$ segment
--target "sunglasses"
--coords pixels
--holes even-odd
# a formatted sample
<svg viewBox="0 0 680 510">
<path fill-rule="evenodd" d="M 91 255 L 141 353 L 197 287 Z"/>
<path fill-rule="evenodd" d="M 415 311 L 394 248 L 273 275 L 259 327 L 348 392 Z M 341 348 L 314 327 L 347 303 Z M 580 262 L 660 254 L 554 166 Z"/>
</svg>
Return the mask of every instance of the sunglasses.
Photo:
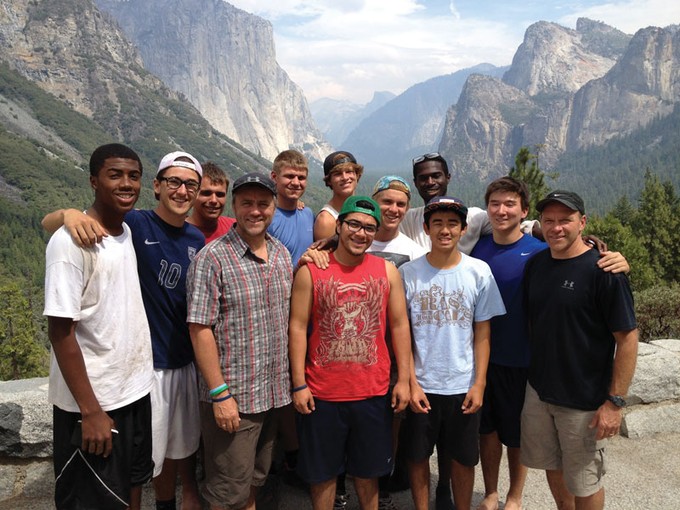
<svg viewBox="0 0 680 510">
<path fill-rule="evenodd" d="M 414 166 L 424 161 L 429 160 L 438 159 L 442 159 L 442 156 L 437 152 L 431 152 L 433 153 L 428 153 L 417 157 L 412 159 L 412 165 Z"/>
</svg>

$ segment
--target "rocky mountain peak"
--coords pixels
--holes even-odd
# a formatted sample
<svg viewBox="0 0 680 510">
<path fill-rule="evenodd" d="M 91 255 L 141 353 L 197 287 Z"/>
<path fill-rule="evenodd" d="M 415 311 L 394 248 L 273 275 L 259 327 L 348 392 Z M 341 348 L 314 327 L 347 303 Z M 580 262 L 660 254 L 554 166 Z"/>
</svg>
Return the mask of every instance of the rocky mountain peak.
<svg viewBox="0 0 680 510">
<path fill-rule="evenodd" d="M 582 19 L 580 24 L 581 30 L 573 30 L 551 22 L 541 21 L 530 26 L 526 31 L 523 43 L 518 48 L 511 67 L 504 76 L 503 81 L 508 84 L 520 89 L 532 96 L 542 94 L 573 93 L 590 80 L 603 76 L 616 62 L 612 45 L 608 46 L 600 41 L 608 41 L 606 25 Z"/>
</svg>

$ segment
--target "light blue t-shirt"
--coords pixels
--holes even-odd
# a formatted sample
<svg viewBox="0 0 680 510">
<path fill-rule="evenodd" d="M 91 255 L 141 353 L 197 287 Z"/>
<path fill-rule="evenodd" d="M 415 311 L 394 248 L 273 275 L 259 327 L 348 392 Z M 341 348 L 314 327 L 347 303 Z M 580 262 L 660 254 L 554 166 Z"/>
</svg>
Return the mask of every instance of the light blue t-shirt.
<svg viewBox="0 0 680 510">
<path fill-rule="evenodd" d="M 474 348 L 474 322 L 484 321 L 505 313 L 503 301 L 489 266 L 483 261 L 461 254 L 462 258 L 454 268 L 444 270 L 433 267 L 425 255 L 403 265 L 399 268 L 404 284 L 413 338 L 413 345 L 416 379 L 426 393 L 453 395 L 466 393 L 475 381 Z"/>
<path fill-rule="evenodd" d="M 291 210 L 283 209 L 277 207 L 272 222 L 268 228 L 268 232 L 279 240 L 287 249 L 291 255 L 292 263 L 295 268 L 299 259 L 313 241 L 314 214 L 310 208 L 298 209 Z"/>
</svg>

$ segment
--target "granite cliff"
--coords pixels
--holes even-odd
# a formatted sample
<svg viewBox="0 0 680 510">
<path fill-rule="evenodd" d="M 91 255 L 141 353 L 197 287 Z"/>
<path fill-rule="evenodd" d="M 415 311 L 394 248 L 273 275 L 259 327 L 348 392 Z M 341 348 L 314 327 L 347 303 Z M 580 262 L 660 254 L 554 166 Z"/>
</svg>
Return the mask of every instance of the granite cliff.
<svg viewBox="0 0 680 510">
<path fill-rule="evenodd" d="M 216 129 L 251 150 L 271 160 L 281 151 L 293 147 L 304 150 L 308 154 L 322 160 L 331 149 L 315 126 L 303 92 L 276 62 L 272 25 L 267 21 L 239 9 L 221 0 L 96 0 L 99 7 L 114 16 L 125 33 L 138 49 L 146 69 L 162 79 L 164 83 L 187 98 Z"/>
</svg>

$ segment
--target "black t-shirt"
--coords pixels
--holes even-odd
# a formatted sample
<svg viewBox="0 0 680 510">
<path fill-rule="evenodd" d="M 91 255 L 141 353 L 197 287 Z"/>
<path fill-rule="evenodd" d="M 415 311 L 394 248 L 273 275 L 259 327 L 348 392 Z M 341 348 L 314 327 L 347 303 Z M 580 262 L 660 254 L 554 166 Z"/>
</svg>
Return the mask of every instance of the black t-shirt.
<svg viewBox="0 0 680 510">
<path fill-rule="evenodd" d="M 529 381 L 544 402 L 582 410 L 595 410 L 606 400 L 611 380 L 615 342 L 612 332 L 632 330 L 636 328 L 632 293 L 626 275 L 607 273 L 597 267 L 598 252 L 593 249 L 577 257 L 569 259 L 552 259 L 549 249 L 539 253 L 527 263 L 524 281 L 525 295 L 531 350 Z"/>
</svg>

